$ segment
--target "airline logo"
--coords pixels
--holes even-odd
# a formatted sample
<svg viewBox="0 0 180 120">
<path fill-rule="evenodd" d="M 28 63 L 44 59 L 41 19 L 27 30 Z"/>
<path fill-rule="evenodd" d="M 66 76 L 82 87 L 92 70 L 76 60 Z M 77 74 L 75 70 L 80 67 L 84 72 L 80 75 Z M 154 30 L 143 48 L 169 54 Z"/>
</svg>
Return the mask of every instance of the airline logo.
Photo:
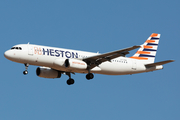
<svg viewBox="0 0 180 120">
<path fill-rule="evenodd" d="M 157 50 L 160 37 L 160 34 L 153 33 L 146 41 L 142 46 L 141 44 L 141 48 L 137 51 L 135 55 L 129 58 L 139 59 L 137 60 L 142 60 L 155 59 L 156 52 Z"/>
<path fill-rule="evenodd" d="M 50 49 L 38 47 L 34 47 L 34 54 L 38 55 L 42 55 L 53 56 L 59 57 L 74 58 L 78 58 L 78 53 L 76 52 L 65 51 L 57 49 Z"/>
</svg>

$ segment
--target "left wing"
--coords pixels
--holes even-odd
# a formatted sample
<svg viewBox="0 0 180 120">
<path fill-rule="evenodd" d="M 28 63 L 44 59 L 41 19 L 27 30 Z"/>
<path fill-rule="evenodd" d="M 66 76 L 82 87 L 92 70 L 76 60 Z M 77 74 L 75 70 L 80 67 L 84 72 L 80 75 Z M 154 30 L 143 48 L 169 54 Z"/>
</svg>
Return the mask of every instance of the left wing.
<svg viewBox="0 0 180 120">
<path fill-rule="evenodd" d="M 85 61 L 88 65 L 88 69 L 91 69 L 97 66 L 103 62 L 109 61 L 113 59 L 121 56 L 126 56 L 124 55 L 129 54 L 129 51 L 139 48 L 141 46 L 135 46 L 131 47 L 115 51 L 102 54 L 89 57 L 83 59 L 83 61 Z"/>
</svg>

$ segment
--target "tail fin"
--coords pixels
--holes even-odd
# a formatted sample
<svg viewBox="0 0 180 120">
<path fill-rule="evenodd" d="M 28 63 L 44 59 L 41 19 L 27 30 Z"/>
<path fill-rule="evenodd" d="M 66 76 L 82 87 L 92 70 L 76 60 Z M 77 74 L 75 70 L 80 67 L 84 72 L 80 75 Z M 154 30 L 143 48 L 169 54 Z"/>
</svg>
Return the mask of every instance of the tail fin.
<svg viewBox="0 0 180 120">
<path fill-rule="evenodd" d="M 154 63 L 157 50 L 159 42 L 160 36 L 160 34 L 154 33 L 153 32 L 149 38 L 148 38 L 144 44 L 142 44 L 140 49 L 131 57 L 130 58 L 141 60 L 143 62 L 147 64 L 150 63 Z"/>
</svg>

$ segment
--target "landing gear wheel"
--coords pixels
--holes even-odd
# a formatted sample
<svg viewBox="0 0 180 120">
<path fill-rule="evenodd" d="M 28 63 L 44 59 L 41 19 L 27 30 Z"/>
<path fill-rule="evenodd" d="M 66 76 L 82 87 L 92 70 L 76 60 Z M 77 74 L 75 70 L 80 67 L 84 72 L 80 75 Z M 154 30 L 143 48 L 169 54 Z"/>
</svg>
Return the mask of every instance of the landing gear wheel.
<svg viewBox="0 0 180 120">
<path fill-rule="evenodd" d="M 29 64 L 27 63 L 23 64 L 25 65 L 25 71 L 23 71 L 23 74 L 26 75 L 28 74 L 28 70 L 27 72 Z"/>
<path fill-rule="evenodd" d="M 89 80 L 94 78 L 94 75 L 92 73 L 88 73 L 86 76 L 86 79 Z"/>
<path fill-rule="evenodd" d="M 27 75 L 28 73 L 28 71 L 26 70 L 22 72 L 24 73 L 22 74 Z"/>
<path fill-rule="evenodd" d="M 74 84 L 75 80 L 74 82 L 74 79 L 71 79 L 71 78 L 67 80 L 67 84 L 70 85 Z"/>
</svg>

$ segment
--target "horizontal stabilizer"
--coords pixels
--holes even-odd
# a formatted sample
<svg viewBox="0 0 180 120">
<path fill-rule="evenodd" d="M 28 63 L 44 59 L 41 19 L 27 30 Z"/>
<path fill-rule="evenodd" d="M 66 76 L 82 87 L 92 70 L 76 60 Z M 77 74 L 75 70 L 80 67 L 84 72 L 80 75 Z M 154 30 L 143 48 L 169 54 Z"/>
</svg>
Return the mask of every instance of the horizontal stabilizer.
<svg viewBox="0 0 180 120">
<path fill-rule="evenodd" d="M 174 60 L 166 60 L 168 61 L 163 61 L 150 64 L 147 64 L 144 66 L 148 67 L 152 67 L 165 64 L 172 62 L 174 62 Z"/>
</svg>

